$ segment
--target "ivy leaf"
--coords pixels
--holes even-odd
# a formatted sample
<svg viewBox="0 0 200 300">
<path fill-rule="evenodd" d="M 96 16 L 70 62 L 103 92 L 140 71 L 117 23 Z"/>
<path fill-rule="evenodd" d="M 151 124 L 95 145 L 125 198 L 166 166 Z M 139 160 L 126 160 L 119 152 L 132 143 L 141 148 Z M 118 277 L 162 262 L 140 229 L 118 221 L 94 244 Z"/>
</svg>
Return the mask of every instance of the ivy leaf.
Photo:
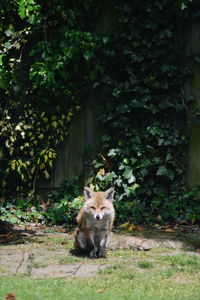
<svg viewBox="0 0 200 300">
<path fill-rule="evenodd" d="M 8 38 L 9 37 L 13 34 L 13 31 L 10 29 L 8 29 L 4 32 Z"/>
<path fill-rule="evenodd" d="M 109 150 L 108 155 L 109 156 L 113 156 L 113 157 L 117 155 L 118 149 L 115 149 L 113 148 Z"/>
<path fill-rule="evenodd" d="M 91 52 L 87 51 L 83 54 L 83 55 L 87 62 L 88 61 L 93 57 L 91 56 L 93 56 Z"/>
<path fill-rule="evenodd" d="M 129 183 L 132 183 L 136 181 L 136 179 L 132 172 L 133 172 L 132 169 L 133 168 L 127 167 L 126 167 L 124 172 L 122 176 L 126 179 L 127 179 Z"/>
<path fill-rule="evenodd" d="M 164 166 L 161 166 L 158 170 L 156 174 L 158 176 L 165 176 L 171 179 L 172 181 L 174 178 L 174 172 L 172 170 L 168 169 Z"/>
<path fill-rule="evenodd" d="M 167 168 L 165 166 L 161 166 L 158 170 L 156 174 L 158 176 L 166 176 L 168 172 Z"/>
</svg>

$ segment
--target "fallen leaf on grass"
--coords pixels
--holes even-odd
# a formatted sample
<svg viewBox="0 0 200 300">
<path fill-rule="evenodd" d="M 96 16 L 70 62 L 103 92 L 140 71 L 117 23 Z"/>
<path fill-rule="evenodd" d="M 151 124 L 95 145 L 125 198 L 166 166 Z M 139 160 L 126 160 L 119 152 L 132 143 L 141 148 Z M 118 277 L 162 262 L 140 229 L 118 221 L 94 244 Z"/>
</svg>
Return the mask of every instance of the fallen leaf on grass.
<svg viewBox="0 0 200 300">
<path fill-rule="evenodd" d="M 168 232 L 175 232 L 175 230 L 170 229 L 166 229 L 163 231 Z"/>
<path fill-rule="evenodd" d="M 144 228 L 142 226 L 136 225 L 135 228 L 136 231 L 142 231 Z"/>
<path fill-rule="evenodd" d="M 127 222 L 123 224 L 118 227 L 124 229 L 127 231 L 142 231 L 144 228 L 142 226 L 131 224 L 133 223 Z"/>
<path fill-rule="evenodd" d="M 106 291 L 104 289 L 100 289 L 95 292 L 100 293 L 102 293 Z"/>
<path fill-rule="evenodd" d="M 126 222 L 126 223 L 120 225 L 119 228 L 127 228 L 130 224 L 130 222 Z"/>
<path fill-rule="evenodd" d="M 5 299 L 8 300 L 16 300 L 16 294 L 14 293 L 9 293 L 7 294 Z"/>
</svg>

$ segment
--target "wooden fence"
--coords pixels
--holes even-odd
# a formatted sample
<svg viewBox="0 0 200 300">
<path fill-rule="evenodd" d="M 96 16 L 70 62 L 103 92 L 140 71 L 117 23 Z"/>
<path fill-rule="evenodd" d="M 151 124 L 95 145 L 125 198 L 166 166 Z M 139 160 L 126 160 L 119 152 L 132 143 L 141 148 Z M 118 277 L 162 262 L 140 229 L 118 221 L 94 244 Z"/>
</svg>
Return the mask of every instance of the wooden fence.
<svg viewBox="0 0 200 300">
<path fill-rule="evenodd" d="M 104 100 L 105 96 L 103 92 L 97 95 L 92 92 L 85 103 L 85 106 L 75 116 L 70 126 L 70 135 L 65 140 L 58 150 L 59 155 L 54 169 L 51 175 L 51 179 L 48 181 L 38 183 L 38 188 L 44 191 L 48 191 L 52 189 L 58 188 L 63 180 L 70 179 L 78 173 L 79 173 L 83 166 L 82 155 L 84 151 L 89 145 L 97 152 L 99 147 L 100 139 L 100 132 L 97 121 L 97 113 L 98 105 Z M 188 181 L 191 186 L 200 182 L 200 120 L 190 126 L 190 139 L 188 159 Z M 182 29 L 185 41 L 185 50 L 182 54 L 187 60 L 187 54 L 200 52 L 200 21 L 189 21 L 183 27 Z M 185 97 L 192 94 L 196 99 L 196 105 L 200 110 L 200 64 L 196 64 L 194 71 L 194 76 L 192 80 L 185 85 Z M 105 1 L 105 10 L 104 15 L 97 22 L 97 33 L 104 33 L 111 24 L 112 20 L 112 16 L 109 1 L 107 1 L 107 5 Z"/>
</svg>

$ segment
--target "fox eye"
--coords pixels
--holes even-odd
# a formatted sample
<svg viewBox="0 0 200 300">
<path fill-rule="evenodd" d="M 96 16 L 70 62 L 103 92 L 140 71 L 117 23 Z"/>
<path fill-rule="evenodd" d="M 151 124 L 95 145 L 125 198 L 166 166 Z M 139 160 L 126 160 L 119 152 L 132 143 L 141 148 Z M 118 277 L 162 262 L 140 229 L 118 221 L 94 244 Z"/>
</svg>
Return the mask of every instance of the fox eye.
<svg viewBox="0 0 200 300">
<path fill-rule="evenodd" d="M 92 206 L 90 208 L 95 210 L 95 208 L 96 207 Z"/>
<path fill-rule="evenodd" d="M 103 210 L 107 207 L 101 207 L 101 210 Z"/>
</svg>

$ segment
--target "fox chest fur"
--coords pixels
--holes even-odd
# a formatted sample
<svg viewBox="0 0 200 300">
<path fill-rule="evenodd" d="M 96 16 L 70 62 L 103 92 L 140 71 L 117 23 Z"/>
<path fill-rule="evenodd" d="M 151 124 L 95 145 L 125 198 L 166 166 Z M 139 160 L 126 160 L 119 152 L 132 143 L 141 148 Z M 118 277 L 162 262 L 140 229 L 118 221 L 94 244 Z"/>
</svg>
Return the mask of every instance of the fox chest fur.
<svg viewBox="0 0 200 300">
<path fill-rule="evenodd" d="M 96 220 L 98 219 L 95 219 L 94 215 L 83 211 L 82 220 L 83 218 L 82 226 L 83 224 L 82 228 L 84 228 L 84 225 L 89 231 L 93 231 L 97 233 L 96 234 L 103 230 L 110 230 L 111 228 L 110 226 L 112 225 L 114 218 L 113 214 L 108 214 L 103 216 L 102 219 Z"/>
</svg>

